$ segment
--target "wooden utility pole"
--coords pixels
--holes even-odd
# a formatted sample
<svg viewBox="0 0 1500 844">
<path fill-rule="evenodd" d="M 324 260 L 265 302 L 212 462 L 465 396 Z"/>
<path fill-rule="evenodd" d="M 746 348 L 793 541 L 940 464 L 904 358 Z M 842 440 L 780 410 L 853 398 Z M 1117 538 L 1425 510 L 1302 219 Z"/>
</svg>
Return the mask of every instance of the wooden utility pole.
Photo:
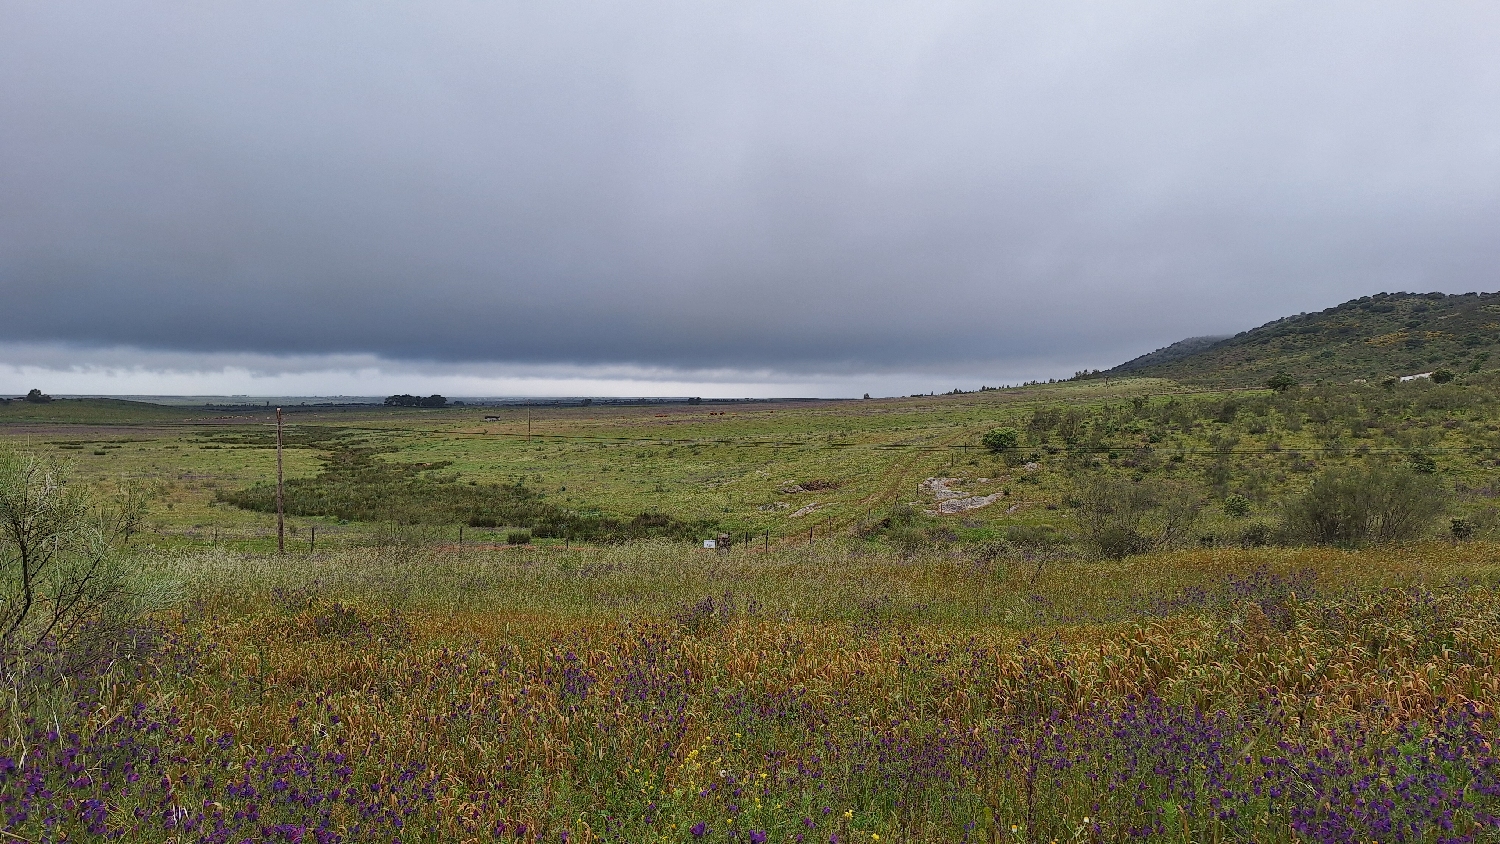
<svg viewBox="0 0 1500 844">
<path fill-rule="evenodd" d="M 277 477 L 276 496 L 278 553 L 284 555 L 284 521 L 283 464 L 283 433 L 282 410 L 279 406 L 276 410 L 277 436 L 276 441 Z"/>
</svg>

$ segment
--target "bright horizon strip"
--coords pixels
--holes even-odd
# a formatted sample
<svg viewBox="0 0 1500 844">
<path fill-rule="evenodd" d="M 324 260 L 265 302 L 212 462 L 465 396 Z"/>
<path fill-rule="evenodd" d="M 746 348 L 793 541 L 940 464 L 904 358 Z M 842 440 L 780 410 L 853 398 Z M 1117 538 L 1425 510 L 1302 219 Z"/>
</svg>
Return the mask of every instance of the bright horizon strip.
<svg viewBox="0 0 1500 844">
<path fill-rule="evenodd" d="M 863 395 L 898 396 L 1015 385 L 1034 380 L 1062 379 L 1085 367 L 1049 361 L 995 363 L 992 368 L 967 361 L 950 372 L 906 371 L 779 372 L 772 370 L 677 370 L 621 364 L 591 365 L 418 362 L 385 359 L 369 354 L 288 356 L 282 357 L 255 354 L 162 352 L 125 347 L 82 349 L 59 344 L 0 344 L 0 396 L 19 396 L 34 388 L 55 396 L 345 397 L 373 397 L 404 393 L 453 397 L 557 397 L 858 398 Z"/>
</svg>

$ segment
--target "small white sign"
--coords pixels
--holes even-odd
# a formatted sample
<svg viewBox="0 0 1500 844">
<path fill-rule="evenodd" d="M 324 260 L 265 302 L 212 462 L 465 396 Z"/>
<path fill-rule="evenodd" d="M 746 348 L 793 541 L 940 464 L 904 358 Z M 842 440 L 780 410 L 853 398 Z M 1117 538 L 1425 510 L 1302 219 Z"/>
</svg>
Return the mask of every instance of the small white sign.
<svg viewBox="0 0 1500 844">
<path fill-rule="evenodd" d="M 715 549 L 717 546 L 716 540 L 711 539 L 703 541 L 703 548 L 708 549 Z"/>
</svg>

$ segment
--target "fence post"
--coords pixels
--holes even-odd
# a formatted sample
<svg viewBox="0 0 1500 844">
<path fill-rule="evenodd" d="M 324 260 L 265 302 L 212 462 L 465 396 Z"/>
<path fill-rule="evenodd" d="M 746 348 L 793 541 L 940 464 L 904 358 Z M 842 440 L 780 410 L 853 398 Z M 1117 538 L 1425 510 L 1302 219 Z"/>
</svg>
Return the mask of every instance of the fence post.
<svg viewBox="0 0 1500 844">
<path fill-rule="evenodd" d="M 278 554 L 284 554 L 284 515 L 283 492 L 283 433 L 282 410 L 279 406 L 276 410 L 276 452 L 277 474 L 276 498 Z"/>
</svg>

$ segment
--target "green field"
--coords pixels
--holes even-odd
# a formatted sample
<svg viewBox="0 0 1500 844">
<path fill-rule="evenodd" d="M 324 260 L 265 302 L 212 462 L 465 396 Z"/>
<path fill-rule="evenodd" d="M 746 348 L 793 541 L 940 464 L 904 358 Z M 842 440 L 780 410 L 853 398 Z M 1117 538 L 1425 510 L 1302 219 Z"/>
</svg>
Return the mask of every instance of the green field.
<svg viewBox="0 0 1500 844">
<path fill-rule="evenodd" d="M 1001 495 L 983 508 L 923 521 L 935 538 L 945 530 L 963 541 L 983 541 L 1019 527 L 1050 528 L 1063 538 L 1073 532 L 1069 509 L 1080 482 L 1095 477 L 1159 478 L 1187 486 L 1203 506 L 1193 538 L 1231 541 L 1250 524 L 1275 522 L 1287 498 L 1305 489 L 1319 469 L 1371 461 L 1426 461 L 1456 493 L 1451 515 L 1470 519 L 1482 532 L 1494 527 L 1493 483 L 1500 432 L 1500 411 L 1494 379 L 1476 375 L 1467 383 L 1307 388 L 1284 396 L 1267 391 L 1207 392 L 1156 380 L 1092 381 L 922 398 L 857 401 L 684 404 L 621 408 L 496 408 L 300 410 L 287 413 L 285 467 L 288 479 L 313 479 L 335 449 L 364 448 L 376 459 L 452 485 L 523 485 L 536 500 L 569 513 L 627 519 L 652 512 L 697 525 L 705 538 L 718 531 L 780 543 L 868 528 L 899 504 L 932 511 L 936 499 L 918 487 L 926 478 L 956 478 L 952 486 L 970 496 Z M 214 414 L 119 403 L 84 401 L 0 407 L 0 434 L 10 446 L 58 454 L 82 476 L 105 483 L 128 477 L 161 484 L 161 498 L 150 523 L 163 540 L 247 540 L 268 535 L 275 524 L 270 515 L 228 505 L 232 493 L 274 481 L 274 418 L 268 413 Z M 341 519 L 333 512 L 294 513 L 296 536 L 316 525 L 328 542 L 354 541 L 392 529 L 381 521 L 420 522 L 457 540 L 463 511 L 403 512 L 398 519 Z M 1015 454 L 995 455 L 979 445 L 984 432 L 1007 425 L 1023 433 Z M 526 523 L 468 528 L 465 536 L 489 542 Z M 1249 515 L 1229 518 L 1220 505 L 1232 494 L 1250 502 Z"/>
</svg>

